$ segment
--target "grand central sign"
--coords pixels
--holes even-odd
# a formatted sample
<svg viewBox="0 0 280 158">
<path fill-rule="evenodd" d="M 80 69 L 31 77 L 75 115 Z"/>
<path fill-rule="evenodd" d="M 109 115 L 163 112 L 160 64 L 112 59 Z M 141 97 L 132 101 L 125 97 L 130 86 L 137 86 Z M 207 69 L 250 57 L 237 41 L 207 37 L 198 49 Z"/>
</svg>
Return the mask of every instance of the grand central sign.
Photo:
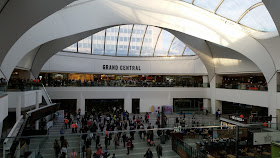
<svg viewBox="0 0 280 158">
<path fill-rule="evenodd" d="M 141 71 L 141 67 L 140 66 L 130 65 L 103 65 L 103 70 L 124 70 L 137 71 Z"/>
</svg>

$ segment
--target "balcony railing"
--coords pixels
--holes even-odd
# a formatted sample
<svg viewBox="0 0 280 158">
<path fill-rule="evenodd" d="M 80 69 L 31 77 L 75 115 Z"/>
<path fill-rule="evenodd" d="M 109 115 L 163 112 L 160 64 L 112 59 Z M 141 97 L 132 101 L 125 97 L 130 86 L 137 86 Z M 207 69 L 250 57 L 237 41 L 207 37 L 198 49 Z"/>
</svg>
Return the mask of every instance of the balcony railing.
<svg viewBox="0 0 280 158">
<path fill-rule="evenodd" d="M 269 89 L 267 88 L 269 87 L 265 86 L 258 84 L 251 84 L 243 83 L 235 84 L 231 84 L 217 83 L 216 86 L 216 88 L 231 89 L 246 90 L 264 91 L 266 91 Z"/>
<path fill-rule="evenodd" d="M 209 84 L 205 83 L 204 84 L 200 83 L 192 83 L 174 82 L 155 82 L 135 81 L 123 81 L 119 80 L 107 81 L 90 81 L 82 82 L 78 80 L 73 81 L 69 82 L 62 81 L 58 80 L 55 81 L 50 83 L 44 83 L 44 86 L 47 87 L 202 87 L 206 88 L 210 87 Z"/>
</svg>

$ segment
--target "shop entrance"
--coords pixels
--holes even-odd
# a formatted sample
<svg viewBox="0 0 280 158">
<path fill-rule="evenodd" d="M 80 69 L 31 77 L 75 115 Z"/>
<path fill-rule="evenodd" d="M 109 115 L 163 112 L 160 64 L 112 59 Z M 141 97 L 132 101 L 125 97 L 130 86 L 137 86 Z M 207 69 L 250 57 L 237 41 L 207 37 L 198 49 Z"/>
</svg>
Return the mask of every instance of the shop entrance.
<svg viewBox="0 0 280 158">
<path fill-rule="evenodd" d="M 132 99 L 132 113 L 137 114 L 141 113 L 140 112 L 140 106 L 139 108 L 140 103 L 140 99 Z"/>
<path fill-rule="evenodd" d="M 199 98 L 174 98 L 173 101 L 173 106 L 174 112 L 178 113 L 179 112 L 188 113 L 192 114 L 193 113 L 203 113 L 203 99 Z"/>
<path fill-rule="evenodd" d="M 124 99 L 87 99 L 85 100 L 86 112 L 89 113 L 90 113 L 94 111 L 97 112 L 105 113 L 108 112 L 112 112 L 113 107 L 120 108 L 124 109 Z"/>
<path fill-rule="evenodd" d="M 55 103 L 60 103 L 59 111 L 60 110 L 64 110 L 65 113 L 71 112 L 69 113 L 75 114 L 76 112 L 77 99 L 52 99 L 52 102 Z"/>
<path fill-rule="evenodd" d="M 223 101 L 222 104 L 223 114 L 243 114 L 245 118 L 246 117 L 249 117 L 252 113 L 255 116 L 259 116 L 263 117 L 268 116 L 268 108 L 264 107 L 255 106 L 251 105 L 236 103 L 231 102 L 227 102 Z"/>
</svg>

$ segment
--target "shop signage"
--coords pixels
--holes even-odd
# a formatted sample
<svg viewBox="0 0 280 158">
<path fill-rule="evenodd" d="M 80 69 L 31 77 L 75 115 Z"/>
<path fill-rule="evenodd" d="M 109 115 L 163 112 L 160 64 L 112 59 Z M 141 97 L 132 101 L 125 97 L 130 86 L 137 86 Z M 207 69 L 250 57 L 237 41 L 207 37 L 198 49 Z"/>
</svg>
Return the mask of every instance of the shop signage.
<svg viewBox="0 0 280 158">
<path fill-rule="evenodd" d="M 244 118 L 242 118 L 232 115 L 228 116 L 230 117 L 230 119 L 242 122 L 244 122 Z"/>
<path fill-rule="evenodd" d="M 132 65 L 103 65 L 103 70 L 124 70 L 137 71 L 141 71 L 141 67 L 140 66 Z"/>
<path fill-rule="evenodd" d="M 47 122 L 46 126 L 47 130 L 53 126 L 53 121 L 48 121 L 50 122 Z"/>
</svg>

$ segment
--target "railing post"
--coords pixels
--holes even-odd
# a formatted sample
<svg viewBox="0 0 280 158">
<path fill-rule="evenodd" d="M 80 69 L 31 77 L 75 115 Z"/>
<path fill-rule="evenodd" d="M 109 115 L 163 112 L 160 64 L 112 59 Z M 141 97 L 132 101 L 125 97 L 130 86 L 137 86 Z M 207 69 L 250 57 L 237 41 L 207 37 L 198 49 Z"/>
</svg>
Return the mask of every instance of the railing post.
<svg viewBox="0 0 280 158">
<path fill-rule="evenodd" d="M 239 126 L 236 126 L 236 148 L 235 146 L 236 150 L 236 158 L 238 158 L 238 151 L 239 137 Z"/>
</svg>

